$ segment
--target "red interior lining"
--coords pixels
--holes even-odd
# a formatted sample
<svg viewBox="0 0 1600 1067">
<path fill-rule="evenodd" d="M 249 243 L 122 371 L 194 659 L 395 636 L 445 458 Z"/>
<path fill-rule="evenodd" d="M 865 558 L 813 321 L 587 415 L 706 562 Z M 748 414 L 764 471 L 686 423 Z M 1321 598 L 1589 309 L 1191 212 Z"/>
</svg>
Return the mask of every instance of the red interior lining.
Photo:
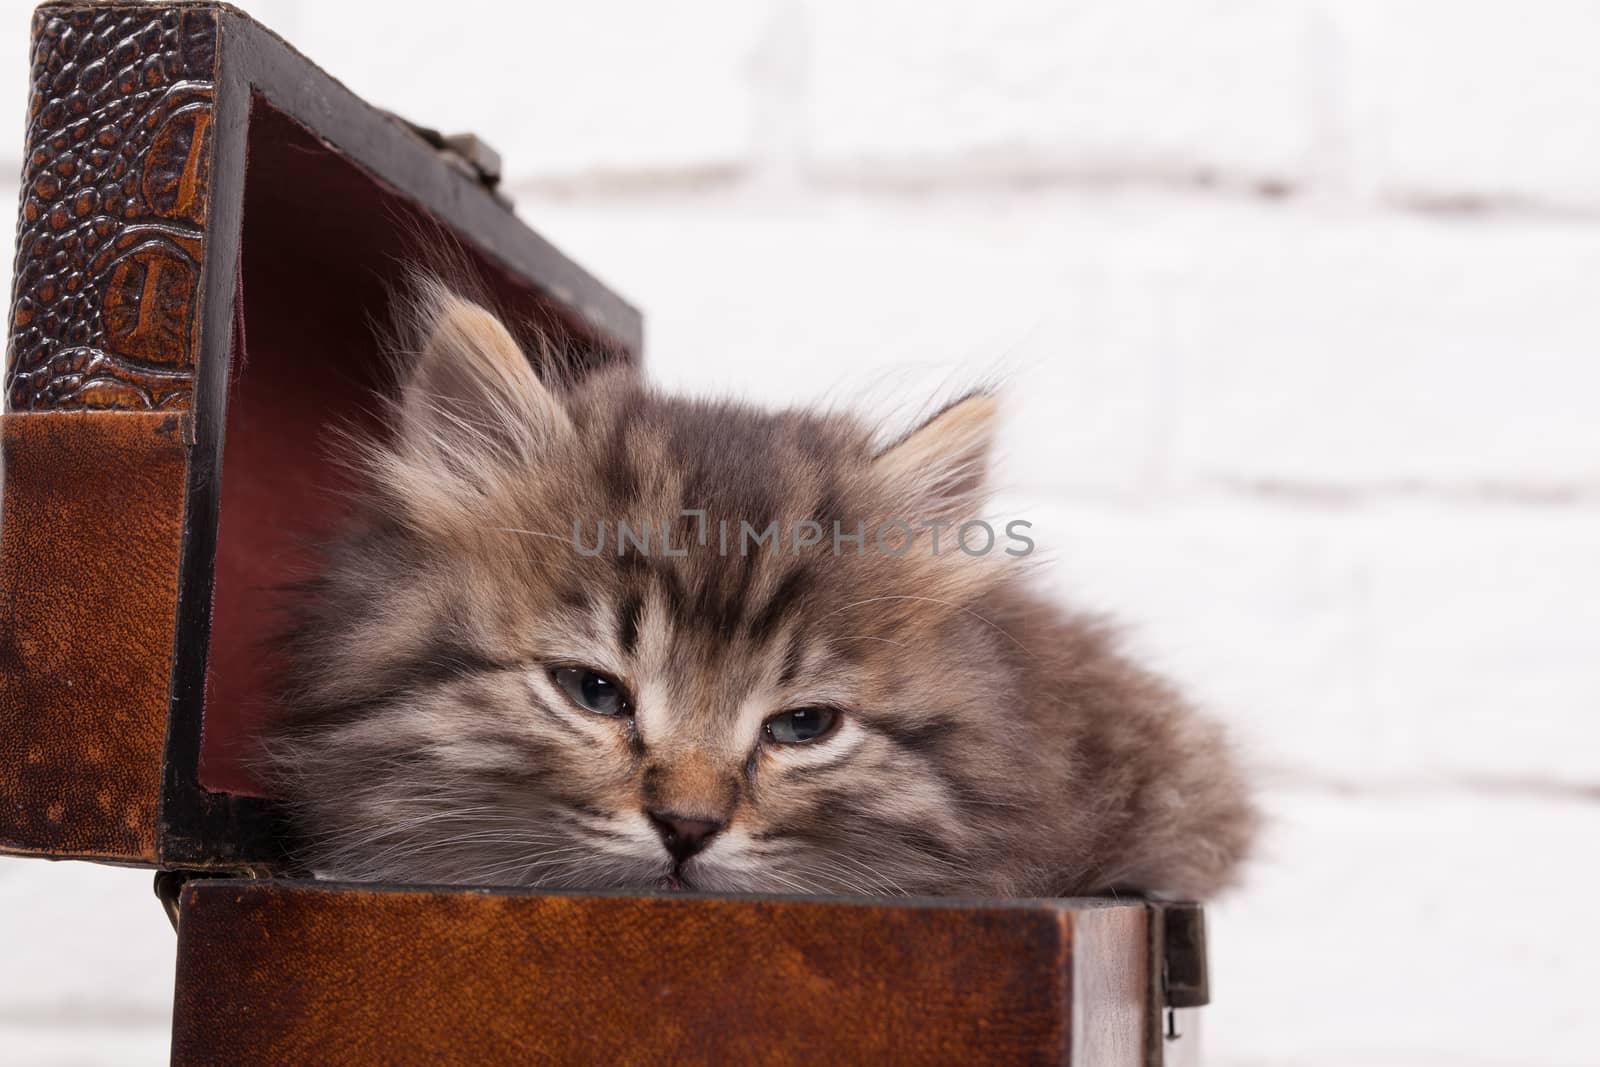
<svg viewBox="0 0 1600 1067">
<path fill-rule="evenodd" d="M 208 791 L 267 795 L 249 766 L 253 737 L 274 712 L 269 696 L 273 673 L 285 668 L 269 648 L 283 621 L 284 584 L 306 575 L 310 561 L 304 545 L 335 522 L 341 511 L 341 473 L 331 461 L 330 427 L 343 424 L 375 426 L 373 391 L 383 376 L 372 324 L 387 322 L 389 289 L 416 254 L 418 234 L 439 232 L 438 222 L 258 97 L 252 109 L 243 224 L 240 316 L 232 353 L 199 781 Z M 469 252 L 465 256 L 503 310 L 551 322 L 551 309 L 533 288 Z"/>
</svg>

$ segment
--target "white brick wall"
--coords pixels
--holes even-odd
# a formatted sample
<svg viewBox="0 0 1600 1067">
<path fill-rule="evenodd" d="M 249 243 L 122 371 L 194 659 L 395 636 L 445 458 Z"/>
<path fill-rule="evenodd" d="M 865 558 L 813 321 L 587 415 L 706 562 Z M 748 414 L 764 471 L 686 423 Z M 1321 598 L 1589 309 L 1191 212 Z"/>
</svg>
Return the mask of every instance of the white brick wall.
<svg viewBox="0 0 1600 1067">
<path fill-rule="evenodd" d="M 1293 219 L 1225 218 L 1212 250 L 1197 248 L 1173 299 L 1172 332 L 1182 406 L 1176 417 L 1175 461 L 1180 478 L 1270 483 L 1347 492 L 1427 492 L 1592 493 L 1600 489 L 1600 422 L 1594 418 L 1600 387 L 1600 303 L 1592 299 L 1592 280 L 1600 270 L 1600 230 L 1539 222 L 1447 223 L 1429 220 L 1337 216 Z"/>
<path fill-rule="evenodd" d="M 165 1061 L 174 974 L 175 935 L 153 892 L 150 872 L 86 864 L 0 859 L 0 1037 L 0 1062 L 11 1064 L 157 1063 Z"/>
<path fill-rule="evenodd" d="M 1277 822 L 1250 890 L 1209 908 L 1208 927 L 1214 947 L 1213 1002 L 1204 1021 L 1210 1063 L 1335 1065 L 1593 1064 L 1595 1051 L 1586 986 L 1595 940 L 1573 908 L 1595 876 L 1594 859 L 1580 844 L 1600 838 L 1600 805 L 1596 802 L 1403 786 L 1365 792 L 1274 791 L 1266 796 Z"/>
<path fill-rule="evenodd" d="M 1365 183 L 1392 199 L 1422 203 L 1512 205 L 1554 211 L 1593 211 L 1600 203 L 1600 144 L 1591 118 L 1600 107 L 1600 68 L 1594 61 L 1594 43 L 1600 39 L 1600 7 L 1587 0 L 1544 0 L 1530 4 L 1499 0 L 1459 3 L 1448 0 L 1356 0 L 1329 6 L 1340 25 L 1350 97 L 1346 104 L 1359 131 L 1355 145 Z"/>
<path fill-rule="evenodd" d="M 1571 1064 L 1592 1060 L 1587 977 L 1600 935 L 1572 918 L 1600 866 L 1600 591 L 1600 135 L 1599 7 L 1588 3 L 1248 0 L 1182 5 L 1106 0 L 986 4 L 764 0 L 707 4 L 451 5 L 452 24 L 371 0 L 247 4 L 358 91 L 427 123 L 476 129 L 505 152 L 524 217 L 646 309 L 654 375 L 677 389 L 739 393 L 764 403 L 860 403 L 905 420 L 939 389 L 996 376 L 1009 384 L 1001 508 L 1033 518 L 1060 595 L 1125 618 L 1132 646 L 1232 723 L 1265 777 L 1274 826 L 1249 888 L 1214 909 L 1217 1003 L 1205 1013 L 1208 1062 L 1220 1064 Z M 0 860 L 0 1062 L 157 1062 L 164 1052 L 173 940 L 140 872 Z M 21 114 L 21 7 L 0 17 L 0 54 Z"/>
<path fill-rule="evenodd" d="M 1116 181 L 1135 171 L 1159 180 L 1189 180 L 1201 176 L 1252 181 L 1300 181 L 1307 173 L 1318 133 L 1305 117 L 1316 91 L 1316 71 L 1309 61 L 1306 5 L 1296 0 L 1231 0 L 1180 6 L 1158 0 L 1063 4 L 1010 0 L 980 4 L 929 4 L 908 0 L 859 4 L 836 0 L 807 3 L 809 44 L 807 138 L 813 165 L 821 172 L 930 185 L 983 176 L 1008 181 L 1070 177 Z"/>
<path fill-rule="evenodd" d="M 751 153 L 753 116 L 749 62 L 768 17 L 763 5 L 730 0 L 658 5 L 609 0 L 573 5 L 511 5 L 493 0 L 451 0 L 447 7 L 291 2 L 283 32 L 295 45 L 357 91 L 419 122 L 443 128 L 497 131 L 492 141 L 525 177 L 552 182 L 647 182 L 671 175 L 711 176 L 743 166 Z M 261 18 L 274 21 L 268 9 L 281 5 L 261 4 Z"/>
</svg>

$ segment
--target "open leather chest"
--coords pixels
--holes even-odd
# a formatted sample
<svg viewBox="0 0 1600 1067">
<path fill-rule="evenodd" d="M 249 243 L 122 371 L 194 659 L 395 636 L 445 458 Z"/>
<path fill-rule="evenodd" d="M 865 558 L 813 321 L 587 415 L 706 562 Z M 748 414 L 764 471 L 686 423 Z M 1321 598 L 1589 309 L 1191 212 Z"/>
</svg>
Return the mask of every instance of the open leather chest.
<svg viewBox="0 0 1600 1067">
<path fill-rule="evenodd" d="M 1159 1064 L 1175 1046 L 1163 1036 L 1169 1010 L 1206 1002 L 1200 910 L 1131 900 L 942 900 L 490 891 L 399 885 L 339 885 L 295 877 L 283 854 L 280 808 L 251 770 L 249 739 L 273 709 L 267 698 L 269 595 L 293 546 L 334 517 L 343 474 L 322 445 L 328 428 L 370 421 L 384 366 L 373 332 L 419 239 L 447 241 L 492 288 L 499 305 L 561 334 L 592 363 L 642 359 L 641 315 L 520 222 L 495 190 L 499 161 L 475 139 L 446 139 L 369 106 L 242 12 L 214 3 L 68 3 L 44 5 L 34 16 L 31 89 L 5 393 L 0 542 L 0 852 L 153 867 L 179 929 L 173 1063 L 646 1062 Z"/>
</svg>

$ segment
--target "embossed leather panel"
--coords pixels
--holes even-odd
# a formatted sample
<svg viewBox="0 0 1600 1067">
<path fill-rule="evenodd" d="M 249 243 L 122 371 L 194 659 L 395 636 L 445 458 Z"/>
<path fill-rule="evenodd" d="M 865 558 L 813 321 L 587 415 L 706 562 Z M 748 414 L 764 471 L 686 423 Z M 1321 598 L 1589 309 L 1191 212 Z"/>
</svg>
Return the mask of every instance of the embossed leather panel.
<svg viewBox="0 0 1600 1067">
<path fill-rule="evenodd" d="M 9 410 L 105 408 L 175 410 L 190 406 L 198 324 L 198 298 L 209 185 L 217 33 L 215 12 L 203 8 L 63 5 L 43 7 L 35 14 L 32 77 L 14 284 L 6 395 Z"/>
<path fill-rule="evenodd" d="M 613 896 L 564 896 L 331 889 L 292 883 L 190 882 L 181 899 L 173 1064 L 505 1064 L 1087 1064 L 1103 1067 L 1142 1063 L 1146 915 L 1142 905 L 1090 901 L 938 904 Z"/>
<path fill-rule="evenodd" d="M 0 415 L 0 701 L 0 850 L 153 862 L 175 622 L 186 455 L 178 413 L 43 412 Z"/>
</svg>

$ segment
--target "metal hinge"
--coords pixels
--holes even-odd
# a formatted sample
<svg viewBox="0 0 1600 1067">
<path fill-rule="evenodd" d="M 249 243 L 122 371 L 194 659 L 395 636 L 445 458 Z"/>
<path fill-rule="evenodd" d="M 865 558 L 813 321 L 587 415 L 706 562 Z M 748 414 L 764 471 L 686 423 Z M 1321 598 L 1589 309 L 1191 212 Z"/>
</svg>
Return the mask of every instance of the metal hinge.
<svg viewBox="0 0 1600 1067">
<path fill-rule="evenodd" d="M 160 870 L 155 873 L 153 890 L 162 905 L 174 929 L 178 929 L 179 895 L 183 884 L 192 876 L 193 872 Z"/>
<path fill-rule="evenodd" d="M 1145 1052 L 1145 1067 L 1163 1067 L 1169 1045 L 1182 1040 L 1177 1011 L 1205 1006 L 1210 1000 L 1204 912 L 1201 905 L 1191 902 L 1147 902 L 1149 975 Z"/>
<path fill-rule="evenodd" d="M 500 188 L 503 173 L 501 155 L 493 148 L 474 133 L 445 134 L 436 129 L 418 124 L 392 112 L 385 112 L 434 148 L 445 162 L 487 189 L 498 202 L 508 209 L 512 208 L 514 202 Z"/>
</svg>

